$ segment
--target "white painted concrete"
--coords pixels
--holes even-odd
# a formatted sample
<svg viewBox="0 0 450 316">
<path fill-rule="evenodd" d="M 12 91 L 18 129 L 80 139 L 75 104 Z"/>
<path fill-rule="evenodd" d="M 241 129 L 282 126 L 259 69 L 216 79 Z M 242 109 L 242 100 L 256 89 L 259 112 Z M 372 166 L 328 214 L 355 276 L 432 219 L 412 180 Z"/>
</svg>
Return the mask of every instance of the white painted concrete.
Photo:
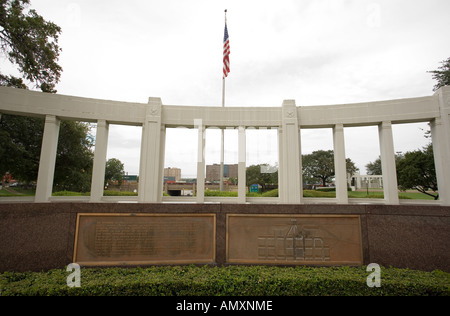
<svg viewBox="0 0 450 316">
<path fill-rule="evenodd" d="M 348 200 L 345 166 L 345 146 L 344 127 L 355 126 L 378 126 L 383 173 L 385 204 L 399 204 L 396 175 L 394 150 L 392 136 L 392 125 L 398 123 L 431 122 L 432 135 L 440 197 L 439 205 L 450 205 L 450 169 L 448 165 L 450 158 L 450 87 L 443 87 L 432 96 L 364 103 L 320 106 L 296 106 L 295 100 L 286 100 L 281 107 L 212 107 L 163 105 L 160 98 L 150 98 L 147 104 L 121 102 L 42 93 L 11 88 L 0 87 L 0 114 L 10 114 L 46 118 L 35 202 L 48 202 L 64 198 L 51 198 L 60 120 L 71 120 L 97 122 L 98 126 L 90 202 L 117 202 L 117 199 L 102 196 L 108 137 L 108 125 L 113 124 L 142 126 L 139 193 L 139 198 L 127 198 L 128 202 L 157 203 L 167 200 L 162 198 L 162 181 L 163 177 L 166 127 L 184 126 L 198 129 L 198 187 L 197 198 L 188 200 L 200 203 L 218 202 L 245 203 L 312 203 L 310 199 L 302 199 L 300 128 L 333 128 L 337 188 L 336 199 L 316 199 L 313 203 L 361 203 Z M 205 127 L 239 128 L 239 198 L 204 198 L 205 158 Z M 246 131 L 249 127 L 273 127 L 278 129 L 279 171 L 279 198 L 257 199 L 245 197 Z M 373 203 L 366 199 L 363 203 Z"/>
<path fill-rule="evenodd" d="M 97 123 L 97 127 L 95 145 L 94 159 L 93 166 L 93 170 L 91 184 L 91 202 L 99 202 L 102 200 L 104 189 L 105 172 L 107 155 L 107 150 L 109 130 L 109 124 L 104 120 L 99 120 Z"/>
<path fill-rule="evenodd" d="M 56 159 L 58 142 L 60 125 L 60 120 L 53 115 L 46 115 L 45 121 L 43 139 L 41 150 L 40 164 L 39 165 L 35 202 L 47 202 L 51 198 L 54 176 Z"/>
</svg>

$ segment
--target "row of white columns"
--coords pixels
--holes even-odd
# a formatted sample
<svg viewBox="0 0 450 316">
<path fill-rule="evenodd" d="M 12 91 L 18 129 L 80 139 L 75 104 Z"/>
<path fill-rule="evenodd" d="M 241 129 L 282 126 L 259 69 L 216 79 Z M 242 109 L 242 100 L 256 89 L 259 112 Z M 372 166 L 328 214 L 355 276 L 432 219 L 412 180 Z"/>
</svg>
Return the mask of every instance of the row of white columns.
<svg viewBox="0 0 450 316">
<path fill-rule="evenodd" d="M 288 100 L 283 103 L 283 122 L 280 140 L 280 174 L 282 175 L 279 182 L 281 202 L 290 204 L 301 203 L 303 198 L 302 195 L 302 177 L 301 146 L 300 142 L 298 120 L 296 106 L 294 100 Z M 395 159 L 395 155 L 391 122 L 387 121 L 379 123 L 380 150 L 383 169 L 384 194 L 386 203 L 391 204 L 399 204 L 396 173 Z M 346 161 L 345 147 L 344 124 L 337 124 L 333 126 L 333 137 L 336 191 L 336 201 L 340 204 L 348 204 Z"/>
<path fill-rule="evenodd" d="M 162 191 L 165 145 L 165 127 L 161 122 L 162 105 L 161 98 L 150 98 L 147 106 L 146 117 L 142 131 L 141 158 L 139 192 L 138 201 L 142 203 L 160 203 L 162 199 Z M 294 100 L 283 101 L 282 112 L 282 126 L 278 129 L 279 149 L 279 203 L 294 204 L 302 203 L 302 176 L 301 147 L 297 109 Z M 52 194 L 52 190 L 59 134 L 60 120 L 52 115 L 46 115 L 38 176 L 35 202 L 48 202 Z M 450 129 L 449 113 L 445 113 L 442 118 L 432 119 L 431 126 L 436 169 L 441 205 L 450 205 L 450 169 L 447 165 L 450 161 L 450 147 L 449 143 Z M 384 121 L 379 123 L 378 127 L 384 189 L 384 199 L 386 204 L 399 204 L 392 126 L 391 121 Z M 97 125 L 96 144 L 95 148 L 90 202 L 101 202 L 103 195 L 109 128 L 109 123 L 105 120 L 98 120 Z M 333 128 L 333 133 L 336 191 L 336 201 L 340 204 L 348 204 L 344 124 L 336 124 Z M 202 204 L 205 200 L 205 126 L 200 119 L 193 122 L 198 131 L 197 202 Z M 239 126 L 238 139 L 239 158 L 238 173 L 239 182 L 238 187 L 238 203 L 246 203 L 246 126 Z"/>
</svg>

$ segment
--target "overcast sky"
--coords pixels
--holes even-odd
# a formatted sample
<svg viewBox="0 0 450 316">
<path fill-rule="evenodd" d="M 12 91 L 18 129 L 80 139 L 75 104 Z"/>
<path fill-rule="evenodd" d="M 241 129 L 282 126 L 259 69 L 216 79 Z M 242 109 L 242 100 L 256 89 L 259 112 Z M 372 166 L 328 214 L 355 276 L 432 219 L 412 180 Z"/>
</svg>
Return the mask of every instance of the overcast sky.
<svg viewBox="0 0 450 316">
<path fill-rule="evenodd" d="M 437 69 L 442 61 L 450 56 L 450 42 L 447 37 L 450 27 L 450 1 L 446 0 L 242 0 L 202 0 L 102 1 L 31 0 L 32 7 L 41 15 L 62 27 L 60 45 L 63 50 L 60 60 L 63 70 L 61 81 L 57 87 L 59 94 L 123 101 L 146 103 L 149 97 L 161 97 L 164 105 L 191 105 L 220 106 L 222 94 L 222 50 L 224 27 L 224 9 L 228 9 L 228 26 L 231 50 L 231 73 L 227 80 L 226 95 L 226 106 L 281 106 L 284 99 L 296 99 L 297 106 L 326 105 L 405 98 L 433 95 L 432 89 L 435 83 L 427 71 Z M 125 168 L 131 175 L 139 172 L 140 128 L 123 129 L 112 126 L 107 158 L 117 157 L 125 163 Z M 367 163 L 376 159 L 379 154 L 377 128 L 345 129 L 347 157 L 355 161 L 363 174 Z M 396 152 L 421 148 L 427 141 L 423 136 L 423 125 L 394 129 Z M 302 132 L 303 154 L 319 149 L 332 149 L 331 130 Z M 256 159 L 271 160 L 273 156 L 266 144 L 276 145 L 276 132 L 270 136 L 264 135 Z M 177 167 L 181 150 L 173 138 L 173 144 L 167 147 L 166 166 Z M 234 134 L 230 133 L 226 160 L 237 163 L 237 158 L 231 154 Z M 196 136 L 184 140 L 192 146 L 194 167 L 196 160 Z M 207 163 L 215 160 L 217 150 L 212 145 Z M 192 176 L 195 172 L 183 170 L 184 176 Z M 212 131 L 209 137 L 217 138 Z"/>
</svg>

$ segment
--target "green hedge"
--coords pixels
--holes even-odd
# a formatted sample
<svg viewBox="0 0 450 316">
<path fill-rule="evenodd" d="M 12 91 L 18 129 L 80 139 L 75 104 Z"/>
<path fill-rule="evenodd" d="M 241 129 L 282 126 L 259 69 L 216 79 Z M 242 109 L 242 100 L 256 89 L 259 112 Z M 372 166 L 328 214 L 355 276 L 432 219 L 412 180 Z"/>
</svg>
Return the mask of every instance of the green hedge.
<svg viewBox="0 0 450 316">
<path fill-rule="evenodd" d="M 69 288 L 66 284 L 66 280 L 70 273 L 63 270 L 56 270 L 38 273 L 6 273 L 0 274 L 1 295 L 6 296 L 130 296 L 281 296 L 330 295 L 334 296 L 375 295 L 417 296 L 430 295 L 450 296 L 450 274 L 441 271 L 427 272 L 389 268 L 381 268 L 381 288 L 371 288 L 367 286 L 366 280 L 370 273 L 363 267 L 336 267 L 328 268 L 296 267 L 234 266 L 224 267 L 169 266 L 165 267 L 135 268 L 124 269 L 118 268 L 81 268 L 81 288 Z"/>
</svg>

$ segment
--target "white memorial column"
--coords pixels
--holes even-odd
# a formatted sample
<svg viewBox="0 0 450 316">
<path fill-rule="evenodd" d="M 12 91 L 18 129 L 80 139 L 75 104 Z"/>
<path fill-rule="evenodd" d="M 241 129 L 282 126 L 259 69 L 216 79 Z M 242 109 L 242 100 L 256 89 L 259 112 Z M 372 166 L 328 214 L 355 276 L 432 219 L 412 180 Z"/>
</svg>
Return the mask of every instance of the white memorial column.
<svg viewBox="0 0 450 316">
<path fill-rule="evenodd" d="M 197 167 L 197 195 L 196 199 L 197 203 L 204 203 L 205 179 L 205 127 L 201 119 L 196 119 L 194 123 L 194 127 L 198 130 L 198 153 L 197 158 L 198 156 Z"/>
<path fill-rule="evenodd" d="M 450 157 L 448 145 L 449 138 L 450 136 L 448 130 L 446 134 L 446 129 L 443 120 L 440 118 L 435 118 L 431 123 L 431 129 L 435 167 L 439 196 L 439 200 L 441 201 L 441 205 L 450 206 L 450 169 L 449 167 Z"/>
<path fill-rule="evenodd" d="M 282 168 L 281 185 L 279 192 L 281 198 L 279 202 L 289 204 L 297 204 L 301 203 L 302 197 L 302 176 L 301 157 L 300 134 L 297 115 L 297 110 L 295 100 L 284 100 L 282 107 L 282 132 L 278 135 L 281 135 L 282 143 L 281 147 L 282 151 L 281 155 L 282 159 L 281 163 L 283 164 Z"/>
<path fill-rule="evenodd" d="M 441 205 L 450 206 L 450 170 L 449 166 L 450 156 L 450 87 L 446 86 L 439 89 L 434 95 L 438 97 L 441 117 L 431 121 L 431 130 L 435 163 L 436 175 L 438 184 L 439 198 Z"/>
<path fill-rule="evenodd" d="M 90 202 L 100 202 L 103 196 L 104 192 L 105 170 L 106 166 L 107 150 L 109 131 L 109 123 L 104 120 L 98 120 L 97 125 L 96 137 L 95 142 L 95 149 L 93 167 L 91 186 L 91 195 Z"/>
<path fill-rule="evenodd" d="M 384 199 L 387 204 L 399 204 L 398 189 L 398 185 L 396 171 L 396 166 L 394 146 L 393 140 L 392 125 L 390 121 L 385 121 L 378 125 L 379 135 L 379 139 L 381 159 L 382 169 L 383 183 L 384 195 Z"/>
<path fill-rule="evenodd" d="M 160 173 L 159 178 L 159 182 L 158 193 L 161 197 L 161 201 L 159 202 L 162 202 L 162 195 L 164 191 L 164 172 L 165 156 L 166 136 L 166 127 L 163 123 L 161 126 L 160 143 L 160 149 L 159 164 L 160 162 L 159 171 Z"/>
<path fill-rule="evenodd" d="M 46 115 L 45 121 L 42 145 L 38 174 L 35 202 L 48 202 L 52 194 L 52 190 L 54 177 L 56 159 L 58 142 L 60 125 L 60 120 L 52 115 Z"/>
<path fill-rule="evenodd" d="M 246 128 L 240 125 L 238 133 L 238 159 L 239 157 L 238 166 L 238 203 L 242 204 L 246 203 L 246 195 L 247 191 L 246 180 Z"/>
<path fill-rule="evenodd" d="M 139 194 L 138 201 L 141 203 L 158 203 L 162 201 L 162 185 L 159 184 L 161 171 L 160 169 L 161 133 L 161 125 L 162 103 L 160 98 L 149 98 L 148 104 L 146 107 L 146 117 L 142 129 L 142 136 L 139 180 Z"/>
<path fill-rule="evenodd" d="M 287 198 L 285 193 L 287 192 L 285 188 L 284 187 L 285 183 L 282 181 L 287 178 L 284 166 L 284 158 L 283 137 L 283 130 L 281 125 L 277 130 L 278 136 L 278 182 L 279 202 L 284 204 Z"/>
<path fill-rule="evenodd" d="M 336 192 L 336 198 L 338 203 L 343 204 L 348 204 L 347 180 L 346 157 L 345 152 L 345 148 L 344 129 L 343 124 L 338 124 L 334 126 L 333 131 L 334 155 L 335 178 Z"/>
</svg>

